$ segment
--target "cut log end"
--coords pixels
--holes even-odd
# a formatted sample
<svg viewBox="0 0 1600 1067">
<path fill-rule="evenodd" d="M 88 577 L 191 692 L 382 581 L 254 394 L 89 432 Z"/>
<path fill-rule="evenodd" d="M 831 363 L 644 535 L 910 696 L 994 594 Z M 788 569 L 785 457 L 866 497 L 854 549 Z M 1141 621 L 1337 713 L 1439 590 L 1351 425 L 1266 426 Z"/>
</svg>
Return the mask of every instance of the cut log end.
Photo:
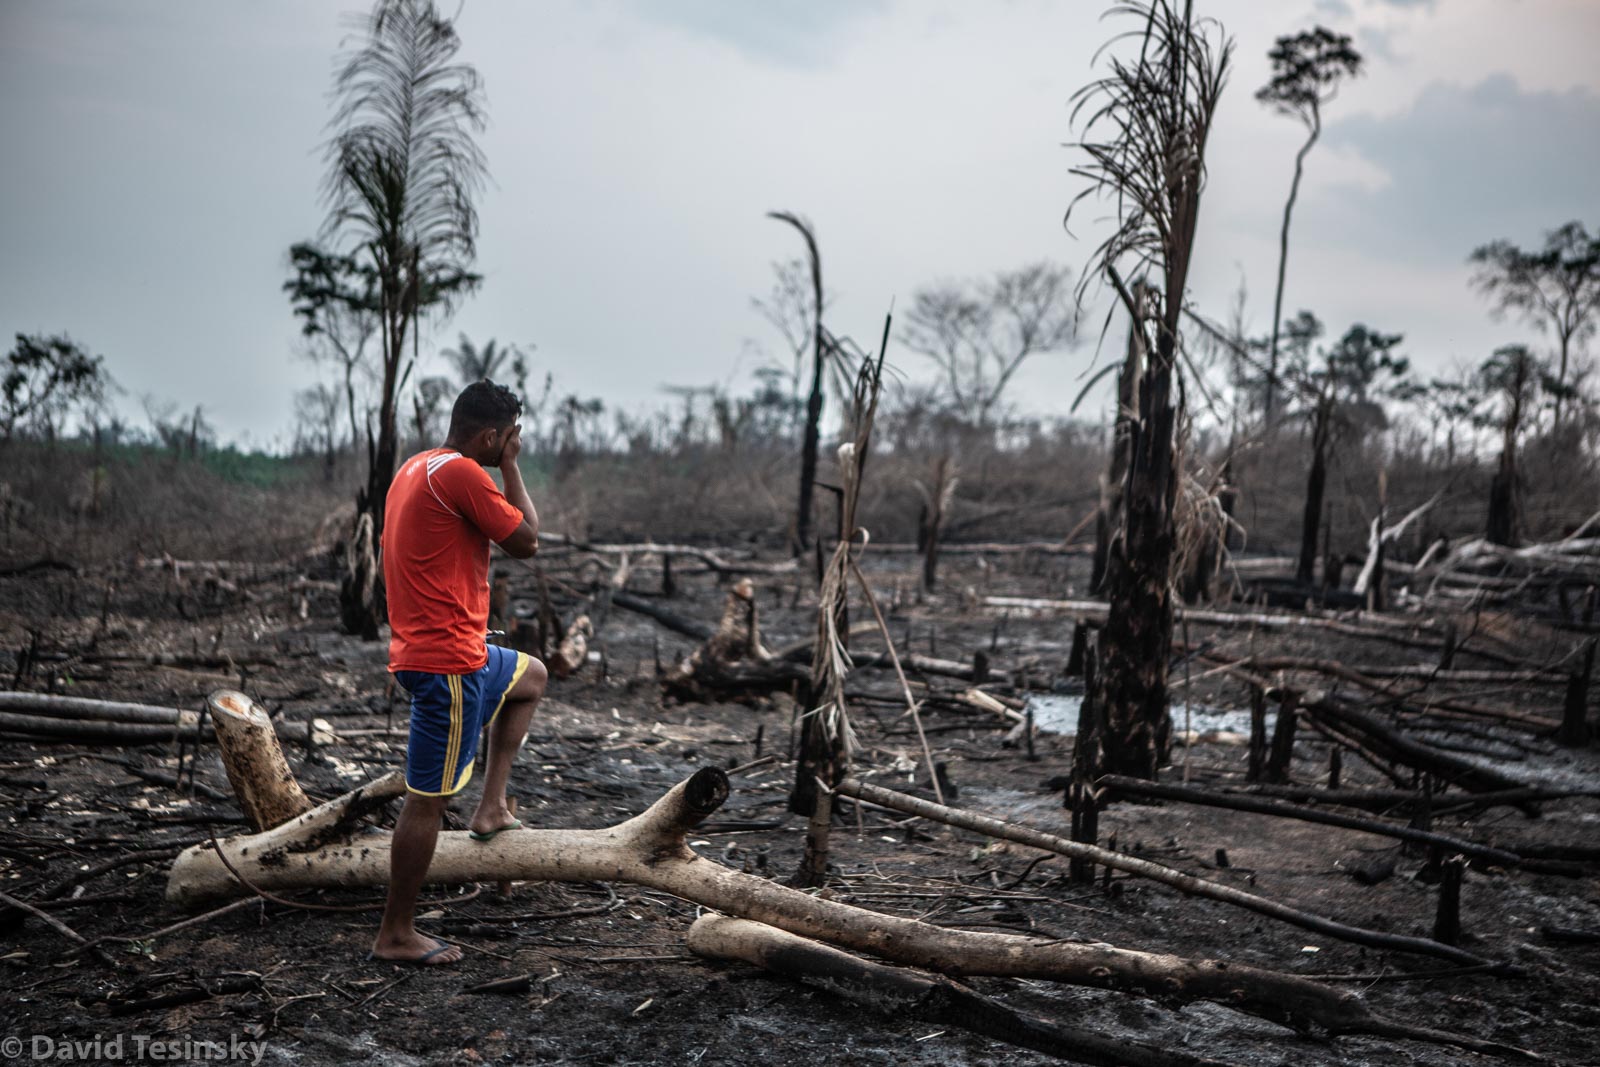
<svg viewBox="0 0 1600 1067">
<path fill-rule="evenodd" d="M 269 715 L 247 695 L 239 691 L 223 689 L 213 692 L 208 699 L 207 707 L 214 726 L 218 745 L 231 786 L 244 814 L 259 831 L 286 823 L 312 808 L 286 761 Z"/>
</svg>

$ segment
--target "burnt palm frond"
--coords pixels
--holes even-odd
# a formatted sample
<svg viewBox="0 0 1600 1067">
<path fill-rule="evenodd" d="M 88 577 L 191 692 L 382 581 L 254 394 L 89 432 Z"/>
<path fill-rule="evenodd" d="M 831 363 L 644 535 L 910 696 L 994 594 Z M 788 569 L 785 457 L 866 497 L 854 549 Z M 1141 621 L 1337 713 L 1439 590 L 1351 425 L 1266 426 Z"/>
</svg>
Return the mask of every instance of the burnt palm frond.
<svg viewBox="0 0 1600 1067">
<path fill-rule="evenodd" d="M 1138 39 L 1137 58 L 1109 57 L 1109 73 L 1091 82 L 1073 96 L 1072 122 L 1083 132 L 1075 146 L 1089 157 L 1070 171 L 1089 183 L 1070 203 L 1064 222 L 1070 225 L 1074 211 L 1086 200 L 1110 200 L 1114 207 L 1114 230 L 1091 254 L 1094 269 L 1085 271 L 1079 283 L 1079 296 L 1092 277 L 1108 278 L 1132 314 L 1135 305 L 1121 280 L 1123 274 L 1160 276 L 1166 287 L 1153 311 L 1161 331 L 1173 343 L 1149 346 L 1169 360 L 1174 352 L 1205 174 L 1204 157 L 1218 99 L 1227 80 L 1233 44 L 1214 19 L 1194 19 L 1191 2 L 1178 7 L 1168 0 L 1126 0 L 1112 6 L 1107 16 L 1137 18 L 1143 30 L 1117 35 L 1097 56 L 1097 60 L 1118 43 Z"/>
<path fill-rule="evenodd" d="M 363 43 L 344 57 L 335 82 L 336 111 L 330 125 L 335 132 L 325 146 L 329 168 L 323 187 L 329 207 L 327 230 L 368 251 L 391 286 L 401 271 L 416 272 L 414 303 L 448 302 L 476 279 L 465 270 L 475 252 L 478 220 L 473 198 L 486 180 L 486 161 L 473 136 L 485 128 L 484 100 L 478 73 L 469 65 L 453 61 L 461 43 L 450 21 L 439 14 L 430 0 L 379 0 L 369 15 L 356 21 Z"/>
</svg>

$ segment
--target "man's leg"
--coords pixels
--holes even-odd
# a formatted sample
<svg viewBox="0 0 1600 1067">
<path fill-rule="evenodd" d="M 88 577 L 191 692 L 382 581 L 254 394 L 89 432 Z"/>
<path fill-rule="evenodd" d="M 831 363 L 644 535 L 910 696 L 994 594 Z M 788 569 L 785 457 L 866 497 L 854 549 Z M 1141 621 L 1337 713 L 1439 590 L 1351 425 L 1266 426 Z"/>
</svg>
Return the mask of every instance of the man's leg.
<svg viewBox="0 0 1600 1067">
<path fill-rule="evenodd" d="M 509 773 L 515 756 L 525 738 L 537 703 L 542 696 L 547 682 L 547 671 L 540 661 L 533 659 L 518 680 L 507 693 L 498 715 L 488 731 L 488 745 L 482 798 L 470 822 L 470 828 L 479 833 L 487 833 L 509 825 L 514 819 L 508 808 L 506 794 Z"/>
<path fill-rule="evenodd" d="M 391 875 L 387 899 L 380 930 L 373 947 L 373 955 L 382 959 L 415 960 L 439 948 L 441 943 L 418 932 L 414 925 L 416 901 L 434 852 L 444 810 L 449 800 L 446 796 L 424 796 L 409 792 L 396 824 L 391 843 Z M 462 949 L 452 946 L 427 961 L 429 965 L 451 963 L 461 959 Z"/>
</svg>

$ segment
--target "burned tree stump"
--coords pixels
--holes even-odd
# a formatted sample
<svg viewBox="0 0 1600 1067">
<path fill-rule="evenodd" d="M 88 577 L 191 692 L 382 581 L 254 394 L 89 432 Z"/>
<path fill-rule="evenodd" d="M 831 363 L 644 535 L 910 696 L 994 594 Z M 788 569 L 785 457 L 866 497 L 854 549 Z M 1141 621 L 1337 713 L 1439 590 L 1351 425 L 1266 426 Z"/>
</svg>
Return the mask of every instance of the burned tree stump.
<svg viewBox="0 0 1600 1067">
<path fill-rule="evenodd" d="M 243 693 L 231 690 L 218 690 L 210 695 L 207 705 L 228 779 L 243 812 L 257 830 L 265 830 L 288 822 L 312 808 L 286 761 L 270 718 L 263 709 Z"/>
</svg>

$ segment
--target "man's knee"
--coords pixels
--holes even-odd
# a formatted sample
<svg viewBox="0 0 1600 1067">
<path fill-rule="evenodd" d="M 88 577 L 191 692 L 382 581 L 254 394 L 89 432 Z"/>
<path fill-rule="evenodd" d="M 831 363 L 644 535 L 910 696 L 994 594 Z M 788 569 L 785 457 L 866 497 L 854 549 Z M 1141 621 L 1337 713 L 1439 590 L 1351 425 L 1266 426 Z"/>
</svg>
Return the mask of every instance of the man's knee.
<svg viewBox="0 0 1600 1067">
<path fill-rule="evenodd" d="M 523 700 L 536 700 L 542 697 L 548 683 L 548 671 L 540 660 L 530 657 L 530 662 L 509 695 L 512 699 Z"/>
<path fill-rule="evenodd" d="M 411 816 L 426 822 L 431 820 L 431 824 L 436 826 L 442 822 L 443 814 L 452 799 L 450 795 L 431 796 L 408 791 L 406 797 L 402 814 Z"/>
</svg>

